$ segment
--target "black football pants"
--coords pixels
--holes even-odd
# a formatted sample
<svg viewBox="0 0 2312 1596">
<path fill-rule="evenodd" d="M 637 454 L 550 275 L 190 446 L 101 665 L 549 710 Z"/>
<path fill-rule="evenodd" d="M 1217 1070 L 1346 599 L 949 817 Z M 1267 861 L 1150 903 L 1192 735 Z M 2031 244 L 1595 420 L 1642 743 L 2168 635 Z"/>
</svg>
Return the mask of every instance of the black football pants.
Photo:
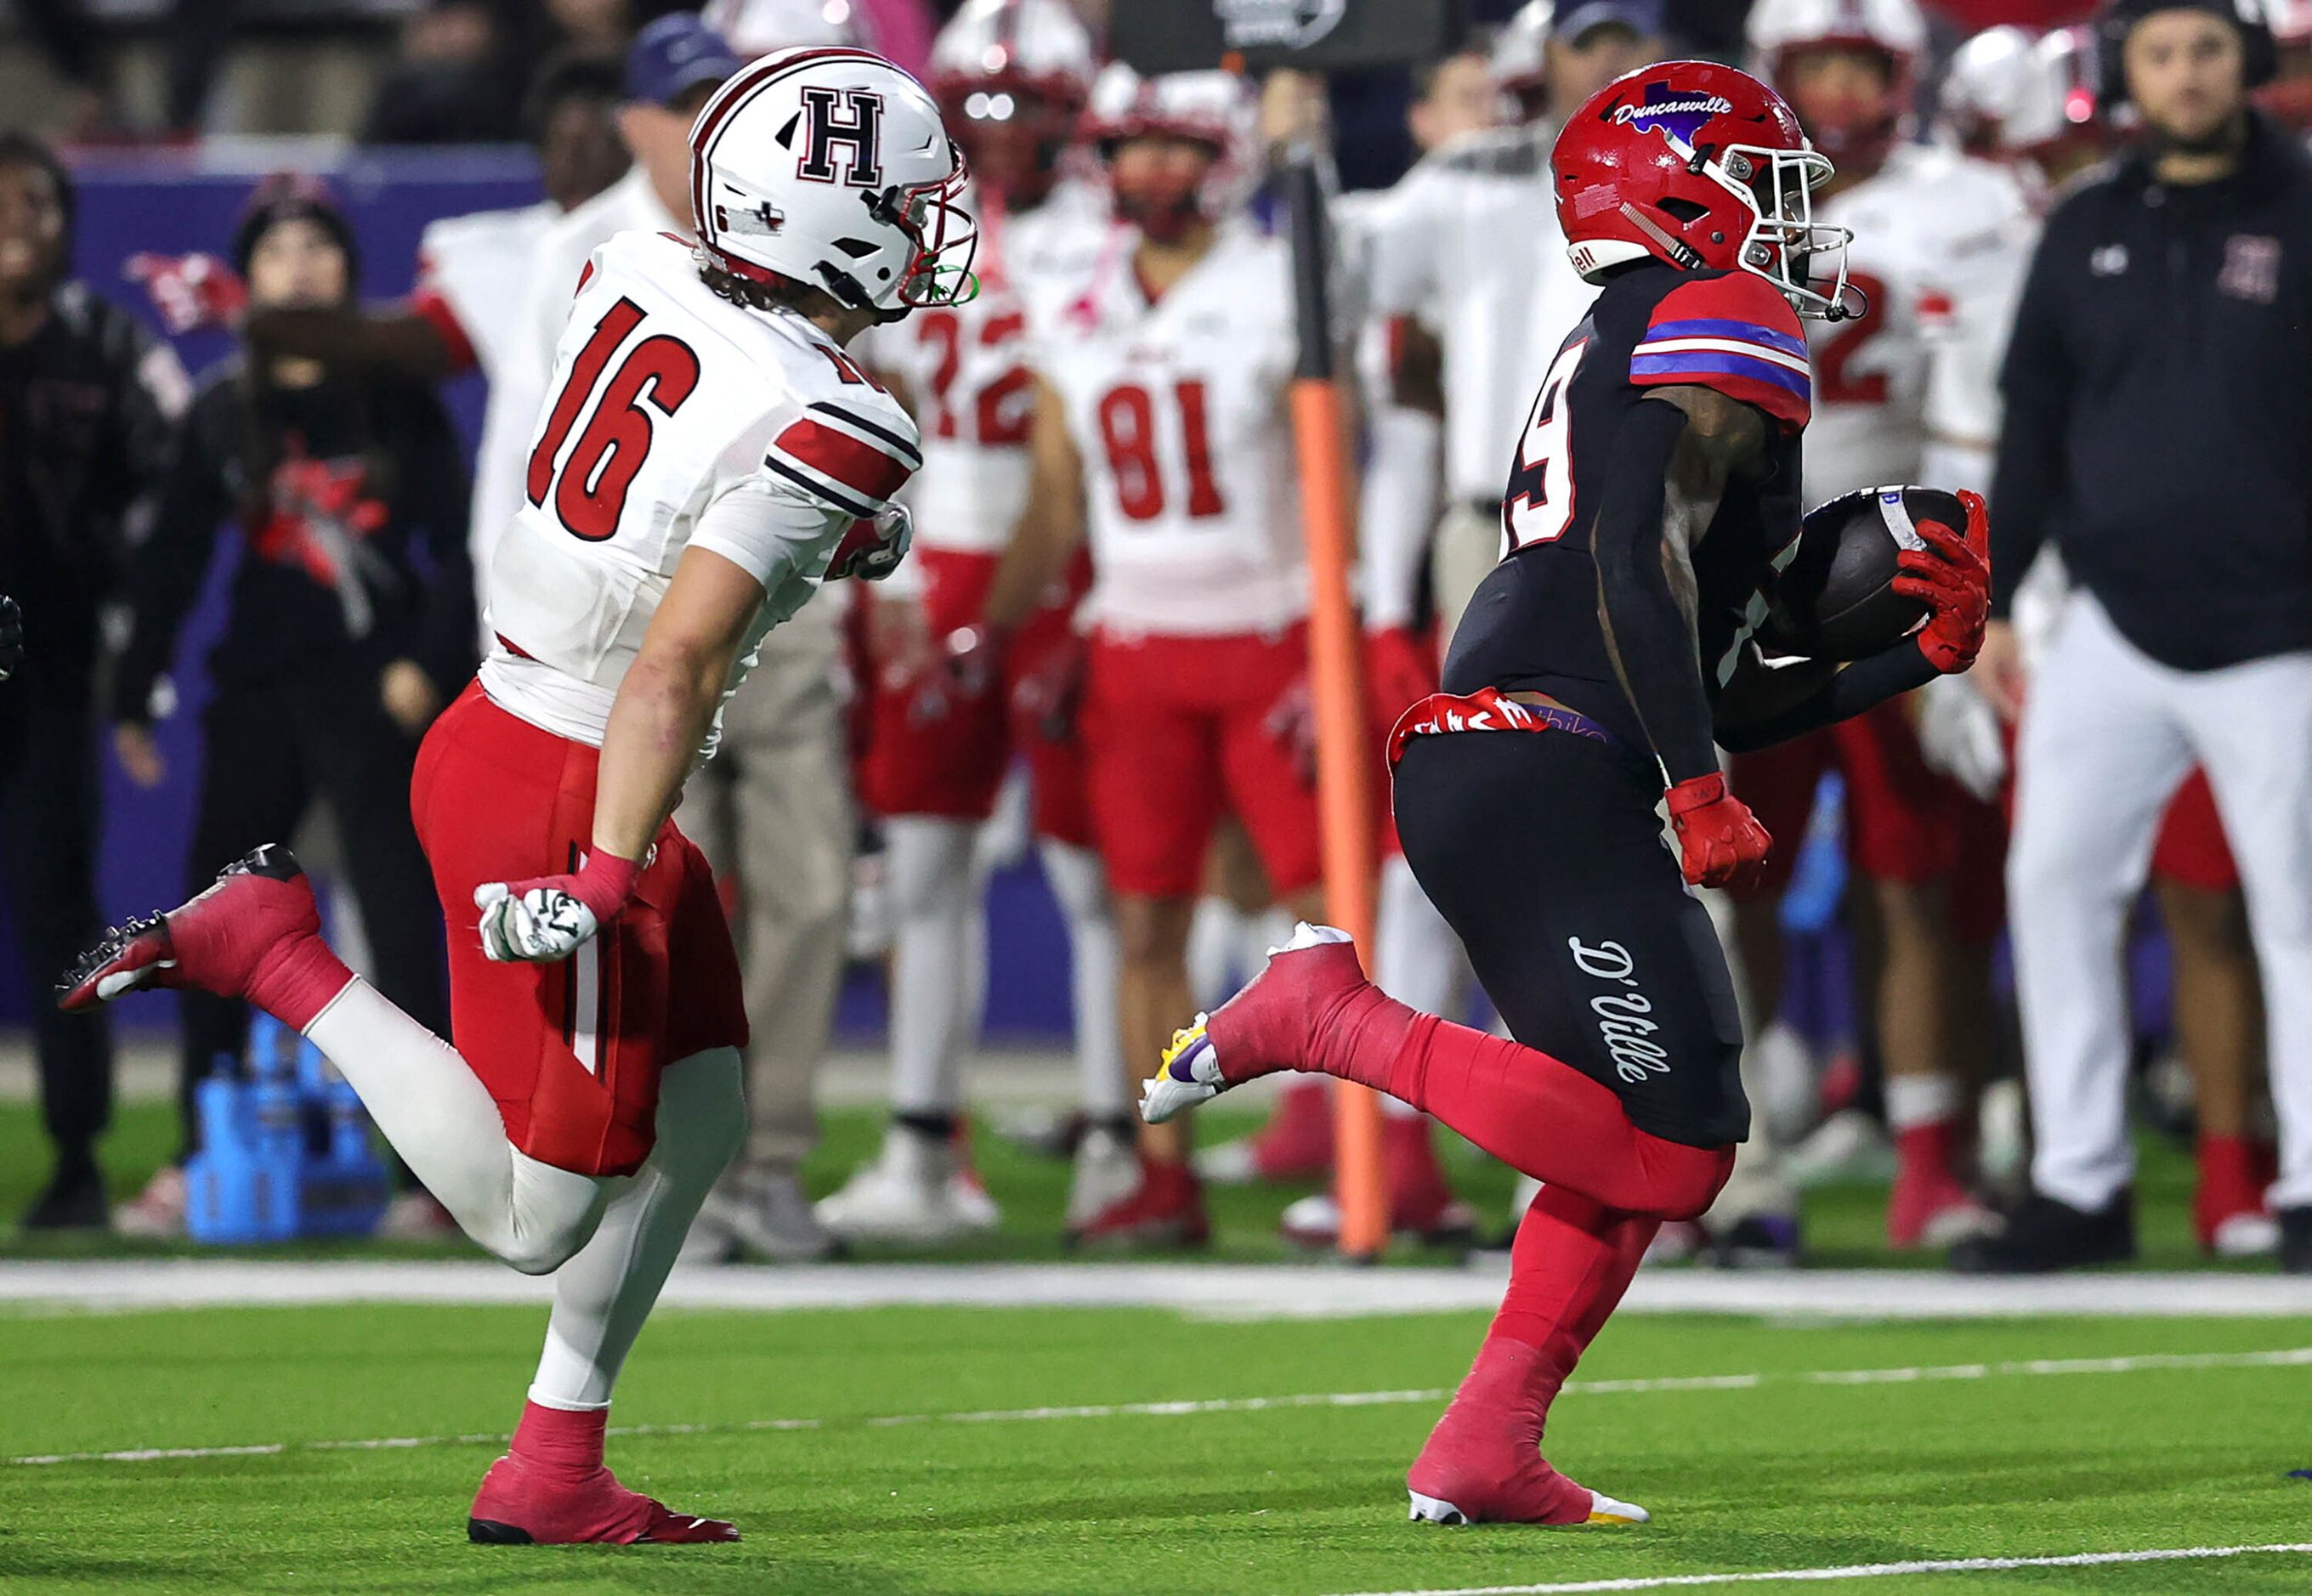
<svg viewBox="0 0 2312 1596">
<path fill-rule="evenodd" d="M 372 671 L 336 668 L 268 685 L 223 690 L 205 711 L 204 772 L 187 872 L 188 896 L 206 888 L 220 868 L 265 842 L 286 842 L 317 797 L 329 804 L 341 842 L 344 873 L 357 899 L 379 990 L 440 1035 L 449 1032 L 442 918 L 431 876 L 409 816 L 409 789 L 416 745 L 383 712 Z M 247 1006 L 203 992 L 183 994 L 181 1102 L 185 1148 L 189 1152 L 198 1135 L 191 1093 L 221 1056 L 238 1057 L 247 1034 Z"/>
<path fill-rule="evenodd" d="M 1412 737 L 1395 772 L 1394 814 L 1406 859 L 1427 895 L 1462 940 L 1476 976 L 1516 1040 L 1571 1065 L 1613 1090 L 1639 1129 L 1692 1147 L 1716 1147 L 1747 1138 L 1749 1112 L 1738 1073 L 1742 1036 L 1730 972 L 1705 909 L 1686 889 L 1655 811 L 1661 786 L 1651 763 L 1598 740 L 1563 731 L 1451 733 Z"/>
<path fill-rule="evenodd" d="M 109 1121 L 112 1090 L 112 1052 L 108 1018 L 101 1013 L 68 1016 L 56 1008 L 54 990 L 63 974 L 103 931 L 94 892 L 101 804 L 92 666 L 67 654 L 34 651 L 13 677 L 0 686 L 0 869 L 4 869 L 10 915 L 23 955 L 40 1083 L 43 1121 L 64 1167 L 82 1164 Z"/>
</svg>

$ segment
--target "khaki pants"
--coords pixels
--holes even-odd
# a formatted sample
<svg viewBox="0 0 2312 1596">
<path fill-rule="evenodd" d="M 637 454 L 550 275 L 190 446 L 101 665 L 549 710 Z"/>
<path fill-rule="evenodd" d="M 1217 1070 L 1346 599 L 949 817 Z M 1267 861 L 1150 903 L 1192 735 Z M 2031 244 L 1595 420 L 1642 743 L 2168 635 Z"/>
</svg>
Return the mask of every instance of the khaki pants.
<svg viewBox="0 0 2312 1596">
<path fill-rule="evenodd" d="M 720 751 L 689 782 L 677 819 L 724 878 L 739 884 L 734 924 L 751 1037 L 746 1054 L 749 1130 L 741 1166 L 751 1173 L 791 1174 L 817 1144 L 814 1082 L 827 1049 L 843 970 L 854 831 L 842 707 L 836 693 L 839 604 L 824 595 L 767 635 L 756 669 L 726 708 Z"/>
<path fill-rule="evenodd" d="M 1443 637 L 1449 641 L 1477 587 L 1501 559 L 1502 532 L 1498 508 L 1458 501 L 1448 505 L 1440 518 L 1431 552 L 1432 589 Z"/>
</svg>

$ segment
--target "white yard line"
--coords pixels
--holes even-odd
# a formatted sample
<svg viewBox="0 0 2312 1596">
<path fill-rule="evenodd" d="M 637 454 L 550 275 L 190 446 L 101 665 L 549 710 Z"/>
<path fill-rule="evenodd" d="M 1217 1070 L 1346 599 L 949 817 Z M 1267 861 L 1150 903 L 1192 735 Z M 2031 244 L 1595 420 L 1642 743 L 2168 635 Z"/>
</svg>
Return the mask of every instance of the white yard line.
<svg viewBox="0 0 2312 1596">
<path fill-rule="evenodd" d="M 2223 1558 L 2260 1555 L 2298 1555 L 2312 1553 L 2312 1543 L 2268 1544 L 2167 1548 L 2048 1556 L 1929 1560 L 1766 1571 L 1629 1577 L 1545 1583 L 1359 1593 L 1362 1596 L 1572 1596 L 1576 1593 L 1628 1592 L 1778 1582 L 1811 1583 L 1880 1578 L 1925 1574 L 1990 1572 L 2027 1568 L 2092 1566 Z"/>
<path fill-rule="evenodd" d="M 2312 1347 L 2245 1352 L 2141 1355 L 2085 1359 L 2040 1359 L 1877 1369 L 1740 1374 L 1571 1382 L 1567 1392 L 1590 1396 L 1748 1390 L 1781 1384 L 1853 1385 L 2220 1369 L 2312 1366 Z M 650 1436 L 1018 1423 L 1432 1404 L 1445 1401 L 1451 1391 L 1436 1388 L 1103 1404 L 861 1417 L 778 1417 L 724 1423 L 611 1426 L 611 1436 Z M 128 1463 L 326 1452 L 396 1450 L 449 1445 L 503 1443 L 502 1432 L 287 1442 L 197 1447 L 144 1448 L 0 1457 L 0 1465 L 46 1466 L 73 1463 Z"/>
<path fill-rule="evenodd" d="M 1329 1318 L 1483 1310 L 1498 1305 L 1507 1262 L 1492 1258 L 1467 1269 L 1353 1269 L 1324 1266 L 1188 1263 L 901 1264 L 677 1269 L 662 1299 L 670 1307 L 764 1311 L 896 1306 L 1165 1308 L 1205 1319 Z M 2124 1273 L 2007 1278 L 1898 1270 L 1745 1271 L 1642 1270 L 1624 1303 L 1623 1313 L 1710 1313 L 1833 1319 L 1920 1320 L 2077 1314 L 2133 1317 L 2312 1317 L 2312 1279 L 2276 1275 Z M 0 1303 L 120 1311 L 233 1305 L 286 1306 L 364 1302 L 531 1305 L 550 1300 L 551 1285 L 483 1260 L 292 1261 L 241 1254 L 172 1260 L 0 1260 Z"/>
</svg>

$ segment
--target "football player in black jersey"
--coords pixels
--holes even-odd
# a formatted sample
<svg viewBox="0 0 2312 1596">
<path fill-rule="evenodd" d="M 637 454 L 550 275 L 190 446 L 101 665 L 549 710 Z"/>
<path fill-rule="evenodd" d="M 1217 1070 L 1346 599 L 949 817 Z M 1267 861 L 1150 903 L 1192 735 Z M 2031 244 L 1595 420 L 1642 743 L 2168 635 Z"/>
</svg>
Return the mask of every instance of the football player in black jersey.
<svg viewBox="0 0 2312 1596">
<path fill-rule="evenodd" d="M 1742 1039 L 1727 964 L 1692 886 L 1737 882 L 1763 861 L 1771 840 L 1722 781 L 1717 750 L 1757 747 L 1844 718 L 1974 659 L 1990 588 L 1981 500 L 1969 497 L 1964 530 L 1922 522 L 1892 585 L 1927 611 L 1915 632 L 1858 663 L 1765 662 L 1752 639 L 1800 538 L 1799 438 L 1808 419 L 1812 383 L 1799 318 L 1845 313 L 1844 231 L 1813 224 L 1808 194 L 1830 173 L 1778 96 L 1743 72 L 1674 61 L 1618 79 L 1570 118 L 1552 157 L 1558 213 L 1575 267 L 1601 292 L 1559 351 L 1533 404 L 1503 500 L 1504 559 L 1480 587 L 1449 650 L 1441 693 L 1410 710 L 1391 736 L 1397 824 L 1419 882 L 1458 934 L 1514 1042 L 1417 1014 L 1368 983 L 1345 935 L 1307 925 L 1241 995 L 1178 1036 L 1142 1105 L 1157 1121 L 1244 1080 L 1283 1068 L 1331 1074 L 1393 1094 L 1546 1184 L 1519 1227 L 1503 1304 L 1471 1372 L 1408 1475 L 1414 1517 L 1441 1522 L 1634 1522 L 1646 1513 L 1558 1475 L 1537 1450 L 1549 1402 L 1617 1302 L 1660 1222 L 1702 1214 L 1725 1179 L 1749 1120 L 1737 1070 Z M 1666 849 L 1657 807 L 1665 803 L 1678 848 Z"/>
</svg>

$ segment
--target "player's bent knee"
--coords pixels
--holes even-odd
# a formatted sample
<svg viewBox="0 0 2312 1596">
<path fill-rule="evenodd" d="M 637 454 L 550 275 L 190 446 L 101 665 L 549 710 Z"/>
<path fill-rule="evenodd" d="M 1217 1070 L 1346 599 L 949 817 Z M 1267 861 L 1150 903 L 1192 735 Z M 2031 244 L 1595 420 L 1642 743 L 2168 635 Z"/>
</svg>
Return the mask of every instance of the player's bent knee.
<svg viewBox="0 0 2312 1596">
<path fill-rule="evenodd" d="M 1632 1205 L 1637 1211 L 1657 1215 L 1668 1222 L 1696 1219 L 1709 1209 L 1732 1173 L 1736 1150 L 1730 1146 L 1707 1148 L 1676 1143 L 1639 1131 L 1641 1164 L 1644 1173 L 1642 1202 Z"/>
</svg>

